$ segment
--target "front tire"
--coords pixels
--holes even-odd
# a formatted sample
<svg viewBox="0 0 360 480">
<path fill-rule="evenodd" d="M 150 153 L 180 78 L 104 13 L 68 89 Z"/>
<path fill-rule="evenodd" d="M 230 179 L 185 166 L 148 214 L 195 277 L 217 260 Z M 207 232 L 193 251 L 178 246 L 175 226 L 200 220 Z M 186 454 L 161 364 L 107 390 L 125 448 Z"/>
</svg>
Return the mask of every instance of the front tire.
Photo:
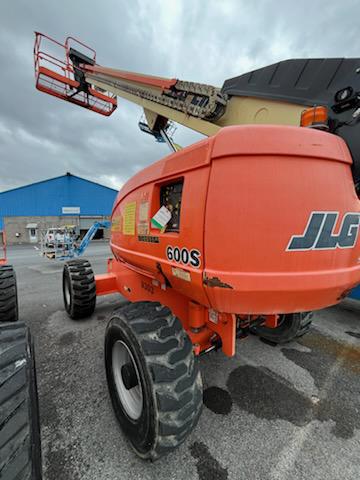
<svg viewBox="0 0 360 480">
<path fill-rule="evenodd" d="M 250 327 L 250 332 L 267 341 L 276 344 L 285 344 L 303 336 L 310 330 L 313 314 L 312 312 L 301 312 L 303 313 L 284 314 L 280 315 L 279 324 L 276 328 L 269 328 L 265 326 L 258 326 Z"/>
<path fill-rule="evenodd" d="M 178 318 L 174 316 L 168 308 L 154 302 L 137 302 L 121 307 L 114 312 L 107 326 L 105 338 L 105 361 L 108 386 L 112 403 L 116 416 L 125 435 L 136 453 L 143 459 L 155 460 L 173 450 L 183 442 L 196 425 L 200 416 L 202 404 L 202 384 L 198 361 L 193 352 L 192 344 Z"/>
<path fill-rule="evenodd" d="M 35 362 L 32 342 L 29 331 L 23 322 L 0 324 L 0 456 L 0 478 L 8 480 L 42 480 L 41 449 L 38 403 Z"/>
<path fill-rule="evenodd" d="M 0 322 L 16 322 L 18 319 L 18 307 L 17 288 L 16 275 L 14 270 L 11 265 L 4 265 L 0 267 Z"/>
<path fill-rule="evenodd" d="M 63 275 L 63 294 L 65 310 L 72 319 L 79 319 L 91 316 L 95 309 L 96 303 L 96 286 L 94 274 L 90 262 L 85 259 L 76 259 L 68 261 L 64 264 Z"/>
</svg>

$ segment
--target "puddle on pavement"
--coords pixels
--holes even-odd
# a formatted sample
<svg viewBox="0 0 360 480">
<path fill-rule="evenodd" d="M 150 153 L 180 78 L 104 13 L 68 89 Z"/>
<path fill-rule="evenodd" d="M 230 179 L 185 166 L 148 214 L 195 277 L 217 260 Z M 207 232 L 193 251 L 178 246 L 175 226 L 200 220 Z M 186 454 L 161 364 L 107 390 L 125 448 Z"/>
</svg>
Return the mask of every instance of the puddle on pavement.
<svg viewBox="0 0 360 480">
<path fill-rule="evenodd" d="M 197 461 L 196 467 L 198 472 L 199 480 L 228 480 L 228 473 L 227 469 L 223 468 L 219 463 L 211 454 L 207 446 L 202 442 L 194 442 L 189 448 L 191 454 Z"/>
<path fill-rule="evenodd" d="M 269 420 L 286 420 L 299 427 L 304 426 L 314 419 L 324 422 L 331 420 L 335 423 L 332 429 L 333 434 L 338 437 L 347 439 L 353 437 L 355 428 L 360 428 L 360 419 L 357 412 L 358 406 L 358 395 L 354 391 L 352 398 L 342 394 L 345 386 L 340 384 L 337 376 L 332 382 L 327 383 L 329 366 L 326 367 L 326 372 L 320 371 L 321 380 L 317 381 L 328 389 L 322 399 L 320 390 L 319 396 L 306 397 L 280 376 L 265 368 L 245 365 L 237 368 L 231 372 L 228 379 L 227 386 L 234 402 L 238 405 L 240 409 L 261 418 Z M 314 358 L 311 353 L 283 349 L 283 354 L 303 368 L 309 368 L 310 362 L 312 366 L 310 372 L 312 376 L 318 367 L 316 360 L 316 353 Z"/>
<path fill-rule="evenodd" d="M 203 402 L 206 407 L 212 411 L 217 414 L 227 415 L 231 412 L 232 404 L 232 399 L 229 393 L 225 390 L 219 387 L 215 386 L 211 386 L 204 390 L 203 395 Z"/>
<path fill-rule="evenodd" d="M 227 386 L 234 402 L 243 410 L 255 415 L 256 417 L 271 420 L 281 419 L 286 420 L 298 426 L 306 425 L 312 419 L 312 401 L 296 390 L 285 380 L 271 371 L 265 368 L 243 365 L 233 370 L 230 374 L 227 382 Z"/>
</svg>

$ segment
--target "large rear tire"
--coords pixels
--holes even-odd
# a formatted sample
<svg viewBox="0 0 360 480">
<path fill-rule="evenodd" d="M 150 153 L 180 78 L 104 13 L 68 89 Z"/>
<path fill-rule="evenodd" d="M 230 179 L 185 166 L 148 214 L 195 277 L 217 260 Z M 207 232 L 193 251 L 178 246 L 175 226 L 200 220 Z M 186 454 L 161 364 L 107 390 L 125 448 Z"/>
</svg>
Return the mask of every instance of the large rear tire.
<svg viewBox="0 0 360 480">
<path fill-rule="evenodd" d="M 263 326 L 256 326 L 250 327 L 250 332 L 265 340 L 275 344 L 283 344 L 288 343 L 306 334 L 310 330 L 313 314 L 312 312 L 304 312 L 300 313 L 296 313 L 280 315 L 278 326 L 275 328 L 270 328 Z"/>
<path fill-rule="evenodd" d="M 105 356 L 106 372 L 110 396 L 116 416 L 125 435 L 136 453 L 143 459 L 155 460 L 173 450 L 183 442 L 196 425 L 200 416 L 202 404 L 202 384 L 198 361 L 193 352 L 192 344 L 178 318 L 174 316 L 168 308 L 154 302 L 137 302 L 121 307 L 114 312 L 106 329 L 105 342 Z"/>
<path fill-rule="evenodd" d="M 63 294 L 65 309 L 71 319 L 79 319 L 91 316 L 95 309 L 96 303 L 96 286 L 94 274 L 90 262 L 85 259 L 76 259 L 68 261 L 64 264 L 63 275 Z"/>
<path fill-rule="evenodd" d="M 0 267 L 0 322 L 14 322 L 18 320 L 18 309 L 17 288 L 16 275 L 14 270 L 11 265 L 4 265 Z"/>
<path fill-rule="evenodd" d="M 22 322 L 0 324 L 0 478 L 7 480 L 41 480 L 42 476 L 40 432 L 35 362 L 32 341 L 29 331 Z"/>
</svg>

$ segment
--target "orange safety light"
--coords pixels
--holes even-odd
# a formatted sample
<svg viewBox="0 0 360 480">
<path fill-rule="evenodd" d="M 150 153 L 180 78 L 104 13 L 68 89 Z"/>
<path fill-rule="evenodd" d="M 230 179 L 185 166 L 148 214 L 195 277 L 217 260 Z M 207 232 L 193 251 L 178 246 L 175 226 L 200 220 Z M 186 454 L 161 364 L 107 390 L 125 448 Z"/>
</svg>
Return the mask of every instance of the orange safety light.
<svg viewBox="0 0 360 480">
<path fill-rule="evenodd" d="M 302 112 L 301 117 L 300 126 L 305 127 L 324 129 L 328 129 L 328 111 L 327 107 L 323 106 L 317 106 L 306 109 Z"/>
</svg>

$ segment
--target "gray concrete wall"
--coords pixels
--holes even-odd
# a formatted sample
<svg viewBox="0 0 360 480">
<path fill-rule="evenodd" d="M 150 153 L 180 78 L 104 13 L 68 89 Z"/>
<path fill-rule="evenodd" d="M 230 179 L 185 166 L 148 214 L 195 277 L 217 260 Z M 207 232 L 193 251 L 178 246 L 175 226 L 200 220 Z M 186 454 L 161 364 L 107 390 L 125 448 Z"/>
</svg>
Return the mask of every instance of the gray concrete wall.
<svg viewBox="0 0 360 480">
<path fill-rule="evenodd" d="M 34 223 L 38 225 L 37 232 L 38 242 L 40 242 L 40 231 L 53 227 L 68 225 L 79 225 L 80 220 L 80 216 L 17 216 L 15 217 L 4 217 L 4 225 L 7 237 L 7 242 L 9 245 L 16 244 L 26 244 L 30 243 L 29 231 L 26 227 L 29 223 Z M 110 229 L 104 229 L 104 237 L 109 240 L 110 237 Z M 110 220 L 110 217 L 105 217 L 104 215 L 103 220 Z M 17 232 L 21 235 L 19 237 L 15 236 Z M 95 222 L 99 218 L 94 218 Z"/>
</svg>

